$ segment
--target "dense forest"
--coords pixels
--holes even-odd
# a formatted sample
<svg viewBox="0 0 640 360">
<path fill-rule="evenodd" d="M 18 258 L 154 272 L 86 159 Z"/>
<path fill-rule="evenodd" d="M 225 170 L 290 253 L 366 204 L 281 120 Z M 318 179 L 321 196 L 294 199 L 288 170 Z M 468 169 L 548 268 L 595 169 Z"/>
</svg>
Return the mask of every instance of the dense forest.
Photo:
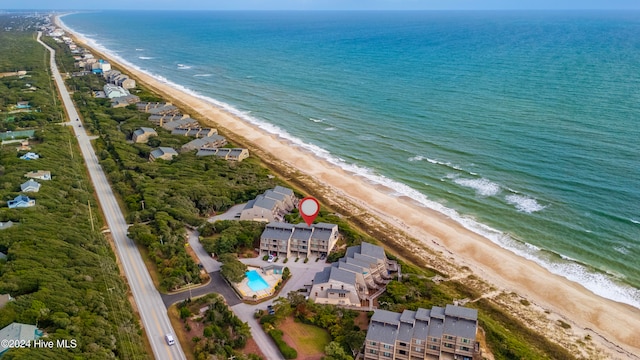
<svg viewBox="0 0 640 360">
<path fill-rule="evenodd" d="M 19 160 L 24 151 L 16 151 L 17 143 L 3 144 L 0 150 L 0 221 L 12 221 L 14 226 L 0 231 L 0 250 L 8 256 L 0 262 L 0 294 L 9 294 L 14 298 L 0 309 L 0 329 L 14 322 L 38 325 L 48 340 L 65 339 L 78 341 L 75 349 L 12 349 L 4 354 L 3 359 L 102 359 L 109 358 L 146 359 L 140 327 L 127 298 L 127 288 L 117 269 L 114 255 L 107 241 L 100 231 L 102 223 L 83 161 L 70 128 L 55 123 L 64 119 L 49 74 L 48 53 L 35 39 L 35 34 L 32 30 L 28 32 L 14 31 L 0 32 L 0 48 L 4 49 L 0 62 L 0 72 L 27 71 L 27 77 L 9 76 L 0 79 L 0 127 L 17 130 L 28 128 L 35 130 L 35 138 L 30 140 L 31 149 L 42 157 L 36 160 Z M 37 202 L 30 208 L 8 209 L 5 202 L 20 194 L 20 185 L 27 180 L 23 174 L 35 170 L 51 170 L 52 180 L 42 182 L 39 192 L 26 194 Z M 8 107 L 17 100 L 30 101 L 33 111 L 7 115 Z M 26 83 L 33 85 L 37 90 L 24 91 Z M 1 24 L 14 19 L 0 15 Z M 34 19 L 22 19 L 23 24 Z"/>
</svg>

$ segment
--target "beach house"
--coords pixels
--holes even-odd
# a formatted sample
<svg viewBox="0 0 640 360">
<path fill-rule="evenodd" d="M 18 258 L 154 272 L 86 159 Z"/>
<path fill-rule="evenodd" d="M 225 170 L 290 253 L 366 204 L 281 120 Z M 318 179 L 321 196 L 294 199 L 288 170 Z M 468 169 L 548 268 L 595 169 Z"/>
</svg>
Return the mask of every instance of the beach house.
<svg viewBox="0 0 640 360">
<path fill-rule="evenodd" d="M 27 160 L 35 160 L 40 158 L 40 156 L 36 153 L 32 152 L 28 152 L 21 156 L 20 155 L 20 159 Z"/>
<path fill-rule="evenodd" d="M 348 248 L 344 257 L 333 263 L 331 267 L 353 274 L 348 283 L 339 284 L 337 279 L 345 279 L 346 276 L 328 277 L 333 270 L 323 269 L 324 274 L 318 273 L 314 279 L 309 298 L 318 303 L 351 306 L 373 306 L 373 300 L 384 292 L 387 284 L 398 270 L 397 262 L 387 258 L 382 247 L 364 242 L 359 245 Z M 327 291 L 337 288 L 350 290 L 349 295 L 340 295 L 334 291 Z M 357 302 L 352 300 L 357 298 Z"/>
<path fill-rule="evenodd" d="M 285 215 L 293 210 L 297 205 L 298 201 L 292 190 L 281 186 L 276 186 L 273 190 L 268 190 L 263 194 L 259 195 L 254 199 L 248 202 L 240 214 L 240 220 L 248 220 L 270 222 L 279 222 L 283 221 Z"/>
<path fill-rule="evenodd" d="M 24 192 L 38 192 L 40 188 L 41 184 L 32 179 L 29 179 L 29 180 L 22 184 L 21 185 L 21 191 Z"/>
<path fill-rule="evenodd" d="M 249 157 L 249 153 L 248 149 L 240 148 L 200 148 L 196 154 L 196 156 L 215 156 L 221 158 L 225 160 L 234 161 L 241 161 Z"/>
<path fill-rule="evenodd" d="M 146 143 L 150 137 L 158 136 L 157 132 L 154 129 L 146 127 L 142 127 L 135 130 L 132 135 L 132 139 L 134 143 Z"/>
<path fill-rule="evenodd" d="M 475 358 L 480 358 L 480 349 L 476 337 L 478 321 L 478 312 L 474 309 L 446 304 L 446 308 L 434 307 L 430 309 L 419 308 L 415 311 L 405 310 L 401 313 L 384 310 L 376 310 L 372 316 L 370 322 L 365 340 L 364 355 L 365 360 L 395 359 L 402 360 L 450 359 L 471 360 Z"/>
<path fill-rule="evenodd" d="M 178 156 L 178 154 L 173 148 L 167 147 L 160 147 L 155 149 L 150 152 L 149 161 L 155 161 L 156 159 L 171 160 L 176 156 Z"/>
<path fill-rule="evenodd" d="M 128 91 L 125 89 L 119 86 L 112 84 L 106 84 L 103 86 L 103 90 L 105 93 L 107 98 L 111 99 L 123 97 L 130 95 Z"/>
<path fill-rule="evenodd" d="M 202 128 L 198 126 L 188 126 L 186 127 L 179 127 L 172 130 L 171 134 L 174 135 L 194 137 L 196 138 L 209 137 L 217 134 L 217 130 L 210 128 Z"/>
<path fill-rule="evenodd" d="M 185 144 L 181 147 L 181 151 L 189 151 L 196 150 L 204 148 L 219 148 L 227 144 L 227 140 L 223 137 L 219 135 L 216 134 L 209 136 L 195 139 Z"/>
<path fill-rule="evenodd" d="M 36 179 L 45 180 L 51 180 L 51 172 L 49 171 L 40 170 L 36 171 L 32 171 L 25 174 L 23 175 L 26 177 Z"/>
<path fill-rule="evenodd" d="M 177 115 L 173 115 L 174 120 L 168 121 L 160 121 L 161 126 L 165 129 L 172 132 L 176 129 L 193 128 L 197 128 L 201 125 L 194 119 L 187 116 Z"/>
<path fill-rule="evenodd" d="M 35 206 L 35 200 L 28 197 L 24 195 L 18 195 L 18 196 L 13 199 L 15 200 L 8 200 L 7 204 L 9 208 L 25 208 Z"/>
</svg>

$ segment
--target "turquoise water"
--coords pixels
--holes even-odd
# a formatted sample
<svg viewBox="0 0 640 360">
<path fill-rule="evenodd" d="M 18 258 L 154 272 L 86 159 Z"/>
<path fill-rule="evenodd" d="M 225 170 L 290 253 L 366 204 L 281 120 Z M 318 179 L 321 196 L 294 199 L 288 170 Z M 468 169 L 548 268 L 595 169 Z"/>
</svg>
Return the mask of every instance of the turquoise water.
<svg viewBox="0 0 640 360">
<path fill-rule="evenodd" d="M 260 276 L 256 270 L 246 271 L 246 275 L 248 279 L 248 284 L 247 284 L 251 290 L 255 292 L 269 288 L 269 286 L 267 282 Z"/>
<path fill-rule="evenodd" d="M 364 181 L 385 185 L 393 195 L 411 197 L 426 207 L 438 210 L 496 243 L 606 297 L 640 307 L 640 140 L 640 12 L 146 12 L 102 12 L 66 15 L 62 21 L 91 40 L 95 46 L 175 87 L 191 92 L 353 173 Z"/>
</svg>

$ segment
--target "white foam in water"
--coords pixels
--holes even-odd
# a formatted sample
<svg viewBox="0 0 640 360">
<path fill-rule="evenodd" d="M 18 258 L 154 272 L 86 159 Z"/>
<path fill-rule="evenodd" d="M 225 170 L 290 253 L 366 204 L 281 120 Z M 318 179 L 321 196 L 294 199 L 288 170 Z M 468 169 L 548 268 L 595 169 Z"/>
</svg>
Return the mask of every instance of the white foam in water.
<svg viewBox="0 0 640 360">
<path fill-rule="evenodd" d="M 629 249 L 627 247 L 621 246 L 617 246 L 613 248 L 613 249 L 618 252 L 625 255 L 629 254 Z"/>
<path fill-rule="evenodd" d="M 213 75 L 211 74 L 196 74 L 192 76 L 196 77 L 209 77 Z"/>
<path fill-rule="evenodd" d="M 308 119 L 316 123 L 320 123 L 323 122 L 323 119 L 320 119 L 310 118 Z"/>
<path fill-rule="evenodd" d="M 505 200 L 509 203 L 515 206 L 517 210 L 522 212 L 531 213 L 543 210 L 546 206 L 540 204 L 534 199 L 527 196 L 515 194 L 510 194 L 505 197 Z"/>
<path fill-rule="evenodd" d="M 421 161 L 424 160 L 424 157 L 420 155 L 416 155 L 416 156 L 408 158 L 408 161 L 413 162 L 417 161 Z"/>
<path fill-rule="evenodd" d="M 424 194 L 404 184 L 375 173 L 373 170 L 354 164 L 348 163 L 333 155 L 328 151 L 316 145 L 307 143 L 302 140 L 291 135 L 283 129 L 270 123 L 247 114 L 235 108 L 228 104 L 200 94 L 183 86 L 172 82 L 162 77 L 129 62 L 85 35 L 75 32 L 81 37 L 92 47 L 106 54 L 126 66 L 149 75 L 173 88 L 208 102 L 269 133 L 274 134 L 296 146 L 308 151 L 316 156 L 357 176 L 361 177 L 374 184 L 379 184 L 393 190 L 399 195 L 408 197 L 425 207 L 439 212 L 459 223 L 467 229 L 487 238 L 502 247 L 509 250 L 518 255 L 535 262 L 546 268 L 553 273 L 579 283 L 591 291 L 600 296 L 631 305 L 640 309 L 640 290 L 620 284 L 611 277 L 601 273 L 596 273 L 577 263 L 564 260 L 557 262 L 552 262 L 546 259 L 540 251 L 512 239 L 504 233 L 479 222 L 470 217 L 462 216 L 458 212 L 439 203 L 428 199 Z M 437 161 L 430 159 L 426 160 L 430 162 Z M 542 206 L 536 203 L 538 209 Z M 67 28 L 61 20 L 62 26 Z"/>
<path fill-rule="evenodd" d="M 470 188 L 476 191 L 477 195 L 486 197 L 495 195 L 499 193 L 501 189 L 499 185 L 487 179 L 483 178 L 472 179 L 464 178 L 456 178 L 453 182 L 459 185 Z"/>
<path fill-rule="evenodd" d="M 191 66 L 186 65 L 182 64 L 177 64 L 179 70 L 180 69 L 191 69 Z"/>
<path fill-rule="evenodd" d="M 328 127 L 323 130 L 327 131 L 333 131 L 338 130 L 334 127 Z"/>
<path fill-rule="evenodd" d="M 154 59 L 153 57 L 143 56 L 139 56 L 138 58 L 142 60 L 145 60 Z"/>
<path fill-rule="evenodd" d="M 139 48 L 134 49 L 137 51 L 142 51 L 145 49 Z"/>
</svg>

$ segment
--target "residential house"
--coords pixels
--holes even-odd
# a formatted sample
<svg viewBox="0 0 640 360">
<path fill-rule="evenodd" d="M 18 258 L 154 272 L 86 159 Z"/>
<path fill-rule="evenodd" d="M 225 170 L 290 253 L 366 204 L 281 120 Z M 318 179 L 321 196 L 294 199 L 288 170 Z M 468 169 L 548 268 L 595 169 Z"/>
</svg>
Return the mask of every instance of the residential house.
<svg viewBox="0 0 640 360">
<path fill-rule="evenodd" d="M 35 200 L 28 197 L 24 195 L 19 195 L 13 200 L 8 200 L 7 204 L 9 208 L 23 208 L 35 206 Z"/>
<path fill-rule="evenodd" d="M 0 330 L 0 339 L 7 340 L 9 342 L 3 341 L 0 345 L 0 356 L 9 350 L 8 342 L 25 343 L 33 343 L 33 341 L 38 339 L 43 336 L 43 331 L 39 330 L 36 326 L 27 324 L 18 323 L 14 322 Z"/>
<path fill-rule="evenodd" d="M 21 156 L 20 159 L 27 160 L 34 160 L 39 159 L 40 156 L 36 153 L 31 152 L 27 152 L 27 153 Z"/>
<path fill-rule="evenodd" d="M 180 112 L 178 108 L 170 103 L 169 102 L 165 103 L 138 102 L 137 107 L 140 112 L 141 111 L 156 115 L 175 114 L 179 114 Z"/>
<path fill-rule="evenodd" d="M 476 337 L 478 321 L 478 312 L 474 309 L 452 305 L 448 305 L 444 308 L 435 306 L 431 309 L 418 308 L 416 311 L 408 310 L 399 313 L 383 310 L 376 310 L 371 318 L 365 341 L 364 360 L 395 359 L 401 360 L 448 359 L 472 360 L 481 356 L 479 346 Z"/>
<path fill-rule="evenodd" d="M 22 184 L 21 185 L 21 191 L 24 192 L 38 192 L 40 188 L 41 184 L 32 179 L 29 179 L 29 180 Z"/>
<path fill-rule="evenodd" d="M 141 127 L 134 131 L 132 137 L 133 142 L 138 143 L 146 143 L 150 137 L 158 136 L 157 132 L 154 129 L 146 127 Z"/>
<path fill-rule="evenodd" d="M 309 298 L 318 303 L 339 305 L 344 306 L 360 306 L 360 299 L 358 289 L 356 288 L 357 282 L 357 273 L 331 266 L 317 273 L 314 277 L 313 281 L 313 285 L 311 289 Z"/>
<path fill-rule="evenodd" d="M 398 271 L 397 262 L 387 259 L 383 247 L 364 242 L 359 245 L 347 248 L 345 256 L 330 266 L 353 274 L 353 282 L 345 283 L 343 287 L 351 292 L 347 295 L 340 295 L 334 292 L 327 292 L 327 289 L 333 289 L 337 287 L 337 278 L 332 278 L 330 282 L 327 278 L 329 270 L 325 269 L 325 275 L 317 275 L 317 280 L 314 279 L 310 294 L 310 298 L 317 303 L 351 306 L 373 306 L 373 300 L 386 290 L 386 285 L 392 278 L 392 273 Z M 325 245 L 320 241 L 315 248 L 312 241 L 311 250 L 318 251 L 318 247 Z M 328 232 L 328 227 L 324 226 L 323 230 Z M 330 240 L 326 242 L 336 244 Z M 352 299 L 358 298 L 357 302 Z"/>
<path fill-rule="evenodd" d="M 9 228 L 13 226 L 15 224 L 11 221 L 8 221 L 4 222 L 0 222 L 0 230 L 8 229 Z"/>
<path fill-rule="evenodd" d="M 271 222 L 279 222 L 283 221 L 285 215 L 293 210 L 297 205 L 298 201 L 292 190 L 281 186 L 277 186 L 272 190 L 268 190 L 263 194 L 259 195 L 253 200 L 249 201 L 245 207 L 241 212 L 240 216 L 240 220 L 247 220 Z"/>
<path fill-rule="evenodd" d="M 128 95 L 116 97 L 111 99 L 111 107 L 115 108 L 124 107 L 128 106 L 129 105 L 138 103 L 140 100 L 139 96 L 134 95 L 130 94 Z"/>
<path fill-rule="evenodd" d="M 171 160 L 176 156 L 179 154 L 172 148 L 168 147 L 160 147 L 151 151 L 149 159 L 151 161 L 155 161 L 156 159 Z"/>
<path fill-rule="evenodd" d="M 196 154 L 196 156 L 216 156 L 225 160 L 234 161 L 241 161 L 249 157 L 248 149 L 240 148 L 200 148 Z"/>
<path fill-rule="evenodd" d="M 26 177 L 35 179 L 46 180 L 51 180 L 51 175 L 50 171 L 47 171 L 39 170 L 37 171 L 32 171 L 25 174 L 23 175 Z"/>
<path fill-rule="evenodd" d="M 181 128 L 199 127 L 199 123 L 196 120 L 189 117 L 181 117 L 181 118 L 171 121 L 163 122 L 161 126 L 165 129 L 169 131 L 172 131 L 176 129 Z"/>
<path fill-rule="evenodd" d="M 31 106 L 28 101 L 18 101 L 16 105 L 16 108 L 19 109 L 27 109 L 31 107 Z"/>
<path fill-rule="evenodd" d="M 327 255 L 337 240 L 338 236 L 338 226 L 334 224 L 319 223 L 309 226 L 303 223 L 294 225 L 280 222 L 269 222 L 260 238 L 260 251 L 266 254 L 275 254 L 275 256 L 290 257 L 308 257 L 312 255 L 322 256 Z M 323 250 L 314 245 L 314 238 L 321 237 L 326 230 L 331 228 L 331 233 L 334 234 L 334 238 L 327 242 L 326 246 Z"/>
<path fill-rule="evenodd" d="M 212 136 L 217 134 L 217 130 L 209 128 L 201 128 L 198 126 L 196 127 L 182 127 L 176 128 L 170 133 L 173 135 L 188 136 L 197 138 L 208 137 Z"/>
<path fill-rule="evenodd" d="M 203 148 L 219 148 L 227 144 L 227 140 L 223 137 L 219 135 L 216 134 L 209 136 L 195 139 L 183 145 L 181 149 L 183 151 L 188 151 L 197 150 Z"/>
<path fill-rule="evenodd" d="M 119 86 L 112 84 L 105 84 L 103 88 L 104 91 L 107 97 L 107 98 L 112 99 L 117 98 L 124 97 L 131 94 L 127 91 L 127 90 Z"/>
<path fill-rule="evenodd" d="M 178 113 L 176 114 L 158 114 L 150 115 L 148 119 L 150 122 L 157 126 L 160 126 L 170 131 L 176 128 L 183 127 L 187 127 L 191 126 L 195 127 L 199 126 L 198 122 L 194 119 L 190 118 L 190 116 L 185 114 Z M 177 122 L 168 127 L 164 125 L 175 122 Z M 177 121 L 184 120 L 182 123 Z"/>
</svg>

